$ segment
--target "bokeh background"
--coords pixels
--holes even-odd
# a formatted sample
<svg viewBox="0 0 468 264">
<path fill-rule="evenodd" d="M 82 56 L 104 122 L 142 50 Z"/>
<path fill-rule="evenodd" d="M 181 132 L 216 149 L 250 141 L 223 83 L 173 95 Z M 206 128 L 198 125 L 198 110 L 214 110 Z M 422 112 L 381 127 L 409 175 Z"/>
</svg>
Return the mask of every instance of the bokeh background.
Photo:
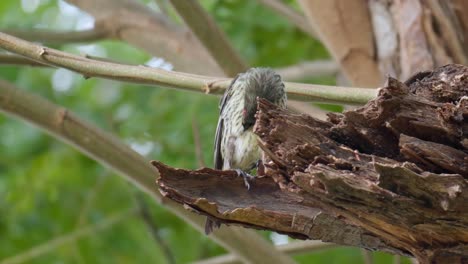
<svg viewBox="0 0 468 264">
<path fill-rule="evenodd" d="M 26 123 L 0 114 L 0 263 L 187 263 L 226 253 L 222 248 L 140 192 L 133 186 L 101 165 Z M 148 160 L 155 159 L 175 167 L 194 169 L 204 164 L 212 167 L 212 147 L 218 112 L 218 97 L 162 88 L 130 84 L 94 78 L 86 79 L 67 70 L 38 67 L 0 65 L 0 77 L 14 83 L 23 89 L 42 96 L 69 109 L 103 129 L 112 132 Z M 228 36 L 230 41 L 250 65 L 279 68 L 307 61 L 329 59 L 326 49 L 317 41 L 311 38 L 284 19 L 255 1 L 237 1 L 203 0 L 202 4 Z M 81 30 L 93 28 L 94 18 L 62 0 L 1 0 L 0 5 L 0 30 L 30 29 Z M 75 54 L 86 54 L 132 64 L 140 64 L 172 70 L 171 61 L 152 57 L 145 52 L 120 41 L 103 40 L 87 44 L 48 45 Z M 360 249 L 338 247 L 294 256 L 298 263 L 369 263 Z M 276 245 L 293 241 L 286 236 L 264 231 L 259 233 Z M 320 84 L 335 84 L 335 74 L 300 80 Z M 378 252 L 371 255 L 375 263 L 394 263 L 395 257 Z M 342 111 L 343 106 L 316 105 L 327 111 Z M 156 1 L 144 0 L 148 8 L 159 11 Z M 176 21 L 181 21 L 173 10 L 169 14 Z M 145 216 L 141 214 L 141 206 L 150 214 Z M 293 8 L 297 7 L 294 1 L 286 1 Z M 197 147 L 203 155 L 196 156 Z M 405 258 L 402 263 L 410 263 Z"/>
</svg>

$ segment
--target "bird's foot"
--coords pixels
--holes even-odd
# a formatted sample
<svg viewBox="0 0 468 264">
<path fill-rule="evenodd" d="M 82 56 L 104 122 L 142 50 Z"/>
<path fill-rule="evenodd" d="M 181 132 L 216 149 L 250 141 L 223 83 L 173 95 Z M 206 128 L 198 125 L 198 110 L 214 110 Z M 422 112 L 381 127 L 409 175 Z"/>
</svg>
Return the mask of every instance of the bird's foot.
<svg viewBox="0 0 468 264">
<path fill-rule="evenodd" d="M 238 169 L 234 170 L 237 172 L 238 176 L 239 176 L 243 177 L 244 183 L 248 191 L 250 189 L 250 185 L 249 181 L 253 181 L 255 177 L 240 169 Z"/>
</svg>

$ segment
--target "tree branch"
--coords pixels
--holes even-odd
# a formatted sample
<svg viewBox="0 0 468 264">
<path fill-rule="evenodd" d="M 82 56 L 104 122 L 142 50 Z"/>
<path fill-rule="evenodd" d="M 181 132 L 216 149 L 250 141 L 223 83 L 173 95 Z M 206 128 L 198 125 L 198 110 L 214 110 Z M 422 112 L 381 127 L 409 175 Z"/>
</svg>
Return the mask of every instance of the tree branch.
<svg viewBox="0 0 468 264">
<path fill-rule="evenodd" d="M 312 38 L 319 39 L 319 38 L 315 30 L 314 25 L 308 22 L 306 18 L 301 14 L 288 6 L 282 2 L 278 0 L 257 0 L 262 4 L 285 18 L 305 33 L 312 37 Z"/>
<path fill-rule="evenodd" d="M 169 0 L 185 22 L 186 24 L 203 44 L 218 64 L 223 70 L 227 76 L 233 77 L 237 74 L 246 70 L 248 66 L 230 44 L 225 34 L 221 31 L 212 18 L 203 8 L 198 1 L 174 0 Z"/>
<path fill-rule="evenodd" d="M 26 66 L 43 67 L 49 67 L 49 65 L 41 63 L 38 62 L 28 58 L 14 54 L 10 54 L 2 52 L 0 54 L 0 65 L 18 65 L 22 66 L 22 65 Z"/>
<path fill-rule="evenodd" d="M 134 0 L 66 0 L 70 3 L 91 14 L 99 24 L 103 24 L 105 28 L 109 28 L 113 37 L 123 41 L 148 52 L 149 54 L 166 59 L 180 71 L 190 72 L 215 76 L 222 75 L 222 72 L 206 50 L 192 33 L 185 28 L 180 27 L 168 19 L 162 13 L 157 13 L 138 1 Z"/>
<path fill-rule="evenodd" d="M 276 69 L 274 70 L 281 75 L 284 80 L 291 81 L 302 81 L 306 79 L 317 77 L 321 77 L 325 75 L 333 75 L 338 73 L 339 67 L 336 62 L 331 61 L 327 61 L 311 61 L 298 63 L 298 64 Z"/>
<path fill-rule="evenodd" d="M 154 186 L 154 179 L 160 174 L 146 160 L 112 135 L 103 131 L 78 117 L 69 111 L 50 102 L 38 96 L 22 91 L 8 82 L 0 80 L 0 111 L 24 120 L 39 127 L 48 133 L 68 144 L 73 146 L 86 155 L 104 165 L 134 184 L 141 190 L 148 194 L 201 232 L 204 232 L 204 218 L 186 210 L 180 205 L 170 200 L 163 198 L 160 193 Z M 235 227 L 223 227 L 209 235 L 212 239 L 239 257 L 242 261 L 247 262 L 259 263 L 267 256 L 276 257 L 272 252 L 275 248 L 266 242 L 254 232 L 243 228 Z M 256 248 L 247 247 L 248 243 L 256 243 Z M 274 259 L 270 259 L 271 263 L 279 263 Z"/>
<path fill-rule="evenodd" d="M 53 31 L 40 29 L 28 30 L 10 30 L 12 29 L 3 30 L 1 31 L 7 34 L 12 35 L 25 40 L 44 43 L 51 44 L 59 44 L 74 43 L 91 42 L 111 37 L 111 31 L 106 28 L 98 24 L 92 29 L 80 31 Z"/>
<path fill-rule="evenodd" d="M 230 80 L 183 73 L 173 72 L 141 66 L 135 66 L 125 65 L 103 61 L 98 61 L 40 46 L 14 37 L 0 32 L 0 47 L 5 49 L 11 52 L 16 53 L 42 63 L 57 67 L 62 67 L 82 74 L 86 77 L 98 77 L 129 82 L 163 86 L 213 94 L 222 94 L 229 84 Z M 334 103 L 363 104 L 375 97 L 377 91 L 361 88 L 352 88 L 317 85 L 293 83 L 286 83 L 286 88 L 289 98 L 293 100 L 308 101 L 317 101 Z"/>
</svg>

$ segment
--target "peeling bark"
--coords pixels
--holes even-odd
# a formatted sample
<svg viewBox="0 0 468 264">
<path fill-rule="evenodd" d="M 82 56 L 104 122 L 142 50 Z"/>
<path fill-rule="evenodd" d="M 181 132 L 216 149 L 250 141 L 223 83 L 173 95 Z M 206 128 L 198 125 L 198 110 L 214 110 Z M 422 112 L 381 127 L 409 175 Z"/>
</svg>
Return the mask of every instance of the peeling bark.
<svg viewBox="0 0 468 264">
<path fill-rule="evenodd" d="M 302 239 L 319 239 L 329 242 L 417 257 L 421 263 L 466 263 L 468 259 L 468 139 L 468 67 L 460 65 L 448 65 L 431 72 L 419 73 L 404 83 L 390 78 L 376 99 L 361 108 L 341 114 L 329 114 L 329 121 L 321 121 L 306 115 L 295 114 L 277 107 L 263 100 L 259 101 L 255 130 L 264 153 L 265 176 L 255 178 L 250 190 L 245 189 L 241 178 L 234 171 L 218 171 L 206 168 L 195 171 L 175 169 L 153 161 L 160 173 L 158 184 L 164 196 L 184 204 L 188 208 L 226 224 L 236 224 L 254 228 L 271 230 Z"/>
</svg>

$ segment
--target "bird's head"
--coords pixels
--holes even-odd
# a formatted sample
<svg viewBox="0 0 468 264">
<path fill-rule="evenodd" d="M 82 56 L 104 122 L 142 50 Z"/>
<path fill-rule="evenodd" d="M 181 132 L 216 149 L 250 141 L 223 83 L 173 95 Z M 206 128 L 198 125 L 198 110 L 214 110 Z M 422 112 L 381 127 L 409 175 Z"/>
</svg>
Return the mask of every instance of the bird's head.
<svg viewBox="0 0 468 264">
<path fill-rule="evenodd" d="M 284 104 L 286 100 L 285 88 L 280 75 L 268 68 L 252 68 L 240 75 L 239 79 L 246 82 L 243 114 L 243 120 L 242 124 L 245 130 L 254 125 L 255 121 L 255 115 L 257 108 L 257 97 L 265 99 L 275 104 Z"/>
</svg>

